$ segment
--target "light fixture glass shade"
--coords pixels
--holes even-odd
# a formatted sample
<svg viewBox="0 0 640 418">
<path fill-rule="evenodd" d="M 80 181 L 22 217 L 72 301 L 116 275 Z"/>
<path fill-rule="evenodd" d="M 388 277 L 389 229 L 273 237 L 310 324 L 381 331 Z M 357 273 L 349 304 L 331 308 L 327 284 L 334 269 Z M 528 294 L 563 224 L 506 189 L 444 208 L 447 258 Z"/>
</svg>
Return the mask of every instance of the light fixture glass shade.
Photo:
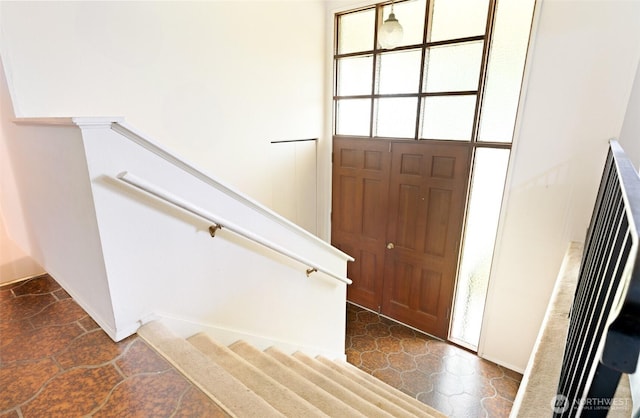
<svg viewBox="0 0 640 418">
<path fill-rule="evenodd" d="M 399 45 L 402 39 L 403 35 L 403 29 L 402 27 L 396 18 L 394 13 L 392 11 L 389 16 L 379 28 L 378 37 L 378 42 L 382 48 L 387 49 L 393 49 Z"/>
</svg>

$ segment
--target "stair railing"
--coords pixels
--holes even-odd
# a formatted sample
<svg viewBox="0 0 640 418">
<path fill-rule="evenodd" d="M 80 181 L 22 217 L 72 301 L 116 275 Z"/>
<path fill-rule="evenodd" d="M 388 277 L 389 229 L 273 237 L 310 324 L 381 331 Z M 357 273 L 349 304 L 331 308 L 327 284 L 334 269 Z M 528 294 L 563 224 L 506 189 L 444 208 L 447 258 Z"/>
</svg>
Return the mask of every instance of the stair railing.
<svg viewBox="0 0 640 418">
<path fill-rule="evenodd" d="M 341 282 L 352 285 L 352 281 L 348 278 L 335 273 L 273 242 L 218 216 L 214 215 L 155 185 L 129 172 L 125 171 L 117 175 L 118 179 L 132 186 L 201 218 L 213 224 L 209 229 L 213 238 L 217 231 L 221 229 L 228 230 L 236 234 L 295 260 L 307 266 L 306 274 L 308 278 L 313 272 L 321 272 Z"/>
<path fill-rule="evenodd" d="M 554 403 L 554 417 L 603 417 L 616 407 L 618 402 L 631 402 L 626 399 L 615 399 L 614 395 L 623 372 L 629 374 L 635 373 L 640 349 L 640 264 L 639 259 L 640 177 L 616 140 L 611 143 L 586 240 L 578 281 L 570 316 L 570 321 L 557 393 Z"/>
</svg>

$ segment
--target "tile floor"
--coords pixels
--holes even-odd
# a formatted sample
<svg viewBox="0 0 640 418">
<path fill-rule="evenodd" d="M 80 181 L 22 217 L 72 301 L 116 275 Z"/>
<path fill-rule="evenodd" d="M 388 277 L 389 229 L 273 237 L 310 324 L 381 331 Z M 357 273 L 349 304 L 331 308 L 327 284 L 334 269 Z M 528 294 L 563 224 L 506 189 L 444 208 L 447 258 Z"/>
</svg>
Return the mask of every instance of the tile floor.
<svg viewBox="0 0 640 418">
<path fill-rule="evenodd" d="M 224 412 L 135 335 L 115 344 L 49 275 L 0 287 L 0 418 L 43 417 L 224 417 Z M 350 362 L 453 417 L 508 417 L 521 376 L 454 346 L 433 339 L 348 303 L 347 314 L 347 357 Z"/>
<path fill-rule="evenodd" d="M 347 319 L 346 352 L 348 362 L 375 376 L 415 398 L 436 408 L 451 417 L 469 418 L 482 417 L 491 418 L 508 417 L 522 376 L 518 373 L 482 359 L 471 353 L 454 345 L 437 340 L 354 305 L 347 303 Z"/>
<path fill-rule="evenodd" d="M 51 277 L 43 276 L 0 288 L 0 417 L 149 417 L 218 417 L 227 416 L 215 404 L 135 335 L 115 344 Z"/>
</svg>

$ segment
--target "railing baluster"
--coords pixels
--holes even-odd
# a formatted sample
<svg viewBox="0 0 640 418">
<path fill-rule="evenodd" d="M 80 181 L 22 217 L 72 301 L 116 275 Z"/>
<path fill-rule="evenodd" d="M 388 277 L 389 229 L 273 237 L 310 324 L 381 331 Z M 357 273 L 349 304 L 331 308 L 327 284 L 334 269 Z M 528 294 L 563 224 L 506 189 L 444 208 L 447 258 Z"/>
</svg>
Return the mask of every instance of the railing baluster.
<svg viewBox="0 0 640 418">
<path fill-rule="evenodd" d="M 554 417 L 595 417 L 606 416 L 622 372 L 634 372 L 640 348 L 640 268 L 635 267 L 638 251 L 638 231 L 636 226 L 640 219 L 640 178 L 616 142 L 612 140 L 585 244 L 566 342 L 556 401 L 565 401 L 555 405 Z M 616 365 L 616 354 L 603 357 L 603 353 L 614 353 L 617 349 L 624 358 L 624 368 Z M 625 348 L 619 341 L 634 341 Z M 619 312 L 627 314 L 623 318 Z"/>
</svg>

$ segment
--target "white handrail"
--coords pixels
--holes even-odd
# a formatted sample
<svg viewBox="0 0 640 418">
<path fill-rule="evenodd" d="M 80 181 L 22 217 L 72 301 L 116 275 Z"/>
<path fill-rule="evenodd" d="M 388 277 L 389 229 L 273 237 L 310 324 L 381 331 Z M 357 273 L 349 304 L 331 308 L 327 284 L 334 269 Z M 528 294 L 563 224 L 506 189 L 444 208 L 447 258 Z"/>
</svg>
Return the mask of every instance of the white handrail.
<svg viewBox="0 0 640 418">
<path fill-rule="evenodd" d="M 172 194 L 126 171 L 117 175 L 118 179 L 128 184 L 146 192 L 156 197 L 208 221 L 213 223 L 222 228 L 231 231 L 252 241 L 262 245 L 286 256 L 308 266 L 307 275 L 315 271 L 321 272 L 335 279 L 347 284 L 352 284 L 352 282 L 348 277 L 343 277 L 315 264 L 307 259 L 292 252 L 287 249 L 226 220 L 211 214 Z"/>
</svg>

